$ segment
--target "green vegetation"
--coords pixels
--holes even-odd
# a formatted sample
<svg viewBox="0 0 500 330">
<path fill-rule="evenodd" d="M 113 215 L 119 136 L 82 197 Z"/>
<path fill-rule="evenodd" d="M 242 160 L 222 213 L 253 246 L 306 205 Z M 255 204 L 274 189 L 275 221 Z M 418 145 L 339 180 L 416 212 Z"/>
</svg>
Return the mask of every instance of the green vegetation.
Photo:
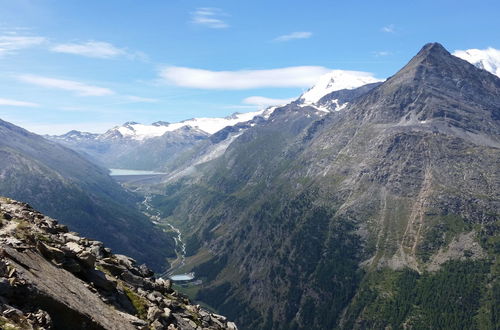
<svg viewBox="0 0 500 330">
<path fill-rule="evenodd" d="M 448 261 L 438 272 L 420 274 L 408 269 L 400 271 L 395 271 L 387 269 L 374 272 L 367 275 L 360 288 L 359 292 L 348 309 L 347 316 L 342 328 L 349 329 L 361 326 L 368 328 L 383 328 L 402 329 L 407 326 L 416 329 L 453 329 L 494 328 L 499 326 L 497 309 L 500 301 L 494 285 L 490 293 L 484 291 L 491 265 L 484 261 L 468 261 Z M 480 328 L 480 324 L 487 325 Z M 482 314 L 477 313 L 482 309 Z"/>
<path fill-rule="evenodd" d="M 19 330 L 24 329 L 26 328 L 21 325 L 19 325 L 11 323 L 11 320 L 9 320 L 6 318 L 2 316 L 0 316 L 0 329 L 5 330 Z"/>
<path fill-rule="evenodd" d="M 136 310 L 137 316 L 142 319 L 145 320 L 147 319 L 147 304 L 142 297 L 139 296 L 126 286 L 124 284 L 123 289 L 124 291 L 127 296 Z"/>
<path fill-rule="evenodd" d="M 218 258 L 213 258 L 197 266 L 192 269 L 195 273 L 201 275 L 199 276 L 207 281 L 213 281 L 226 265 L 227 263 L 227 254 L 222 257 Z"/>
<path fill-rule="evenodd" d="M 472 230 L 472 224 L 466 223 L 462 217 L 455 215 L 445 215 L 443 216 L 426 216 L 426 223 L 434 223 L 425 233 L 423 242 L 418 246 L 417 255 L 425 262 L 429 260 L 430 256 L 439 250 L 439 248 L 443 247 L 450 243 L 453 237 L 457 237 L 457 234 Z"/>
</svg>

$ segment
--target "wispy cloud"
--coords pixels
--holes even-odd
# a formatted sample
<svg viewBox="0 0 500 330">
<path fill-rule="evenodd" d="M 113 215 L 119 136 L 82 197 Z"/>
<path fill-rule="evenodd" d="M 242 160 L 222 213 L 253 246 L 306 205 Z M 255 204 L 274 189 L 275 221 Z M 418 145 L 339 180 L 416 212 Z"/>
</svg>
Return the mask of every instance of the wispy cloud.
<svg viewBox="0 0 500 330">
<path fill-rule="evenodd" d="M 265 70 L 214 71 L 194 68 L 172 66 L 163 68 L 160 72 L 160 76 L 165 82 L 182 87 L 204 89 L 225 89 L 236 90 L 260 88 L 271 87 L 302 87 L 307 88 L 313 85 L 320 76 L 331 71 L 330 69 L 319 66 L 297 66 Z"/>
<path fill-rule="evenodd" d="M 76 81 L 59 79 L 52 78 L 34 75 L 21 75 L 17 77 L 20 81 L 31 84 L 47 88 L 66 90 L 75 92 L 81 96 L 103 96 L 116 94 L 111 89 L 90 85 Z"/>
<path fill-rule="evenodd" d="M 103 58 L 107 59 L 127 54 L 126 51 L 106 42 L 96 41 L 89 41 L 84 43 L 76 43 L 60 44 L 55 46 L 51 48 L 51 51 L 55 52 L 72 54 L 96 58 Z"/>
<path fill-rule="evenodd" d="M 394 33 L 396 32 L 396 28 L 394 24 L 389 24 L 389 25 L 382 27 L 381 30 L 383 32 L 390 33 Z"/>
<path fill-rule="evenodd" d="M 293 32 L 293 33 L 282 35 L 274 39 L 274 41 L 279 42 L 284 42 L 297 39 L 305 39 L 309 38 L 313 35 L 312 32 Z"/>
<path fill-rule="evenodd" d="M 8 106 L 27 107 L 36 107 L 40 106 L 40 105 L 36 103 L 23 101 L 15 100 L 10 99 L 0 98 L 0 106 Z"/>
<path fill-rule="evenodd" d="M 131 95 L 126 95 L 125 98 L 127 100 L 134 103 L 156 103 L 160 101 L 158 99 L 142 97 Z"/>
<path fill-rule="evenodd" d="M 18 50 L 28 48 L 42 44 L 46 42 L 46 38 L 42 37 L 32 36 L 5 35 L 0 36 L 0 56 L 12 53 Z"/>
<path fill-rule="evenodd" d="M 294 100 L 294 98 L 286 99 L 281 99 L 271 98 L 259 96 L 253 96 L 245 98 L 242 102 L 245 104 L 254 105 L 261 107 L 265 107 L 279 105 L 287 104 Z"/>
<path fill-rule="evenodd" d="M 192 13 L 191 22 L 198 25 L 204 26 L 209 28 L 220 29 L 227 28 L 230 26 L 222 18 L 228 15 L 219 8 L 201 7 L 203 8 L 197 8 L 195 12 Z"/>
<path fill-rule="evenodd" d="M 375 51 L 371 53 L 377 57 L 383 57 L 387 56 L 392 55 L 392 53 L 388 51 Z"/>
</svg>

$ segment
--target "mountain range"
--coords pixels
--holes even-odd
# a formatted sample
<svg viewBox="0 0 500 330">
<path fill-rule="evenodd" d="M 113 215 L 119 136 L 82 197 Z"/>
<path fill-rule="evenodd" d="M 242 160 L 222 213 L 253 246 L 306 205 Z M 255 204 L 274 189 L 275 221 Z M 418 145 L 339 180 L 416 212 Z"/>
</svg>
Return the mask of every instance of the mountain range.
<svg viewBox="0 0 500 330">
<path fill-rule="evenodd" d="M 405 67 L 385 81 L 345 91 L 336 91 L 320 98 L 328 112 L 320 110 L 317 102 L 308 106 L 299 100 L 275 109 L 268 118 L 236 134 L 220 153 L 205 162 L 182 166 L 189 169 L 154 187 L 159 194 L 152 201 L 166 219 L 186 233 L 187 257 L 185 271 L 193 271 L 204 280 L 193 296 L 251 329 L 400 328 L 494 328 L 499 326 L 498 246 L 500 209 L 500 78 L 451 54 L 439 43 L 426 44 Z M 343 107 L 338 101 L 341 95 L 347 100 Z M 198 158 L 185 156 L 186 163 Z M 189 155 L 204 153 L 199 149 Z"/>
<path fill-rule="evenodd" d="M 141 213 L 136 206 L 142 199 L 126 191 L 108 175 L 108 170 L 92 163 L 74 151 L 9 123 L 0 120 L 0 195 L 25 201 L 84 235 L 104 241 L 118 252 L 126 253 L 158 270 L 166 268 L 168 264 L 166 258 L 175 256 L 175 243 L 172 237 L 153 225 L 148 217 Z"/>
<path fill-rule="evenodd" d="M 441 44 L 428 43 L 402 69 L 384 81 L 358 73 L 333 72 L 321 78 L 318 84 L 292 102 L 257 112 L 216 119 L 199 118 L 173 124 L 162 122 L 146 125 L 130 122 L 101 134 L 72 131 L 62 136 L 49 136 L 51 142 L 4 122 L 0 122 L 0 151 L 5 155 L 0 162 L 1 193 L 24 200 L 74 226 L 78 230 L 136 254 L 137 258 L 158 267 L 165 258 L 175 256 L 172 236 L 157 229 L 133 207 L 140 197 L 124 190 L 108 177 L 106 167 L 161 170 L 165 174 L 152 181 L 135 181 L 124 186 L 149 193 L 151 206 L 160 212 L 158 220 L 181 230 L 186 253 L 178 272 L 194 272 L 198 281 L 185 290 L 192 298 L 228 316 L 243 329 L 359 329 L 374 328 L 500 329 L 500 268 L 498 263 L 500 227 L 500 87 L 495 54 L 487 57 L 472 50 L 450 54 Z M 77 153 L 58 144 L 72 147 Z"/>
<path fill-rule="evenodd" d="M 146 125 L 133 122 L 128 122 L 110 129 L 102 134 L 96 134 L 84 132 L 74 131 L 58 136 L 44 136 L 50 140 L 60 143 L 77 151 L 89 160 L 110 168 L 132 169 L 139 170 L 156 170 L 161 168 L 165 163 L 184 151 L 195 145 L 199 141 L 206 140 L 212 134 L 228 126 L 236 125 L 240 123 L 250 121 L 255 117 L 264 117 L 268 115 L 269 109 L 254 112 L 241 114 L 237 113 L 223 118 L 197 118 L 183 121 L 178 123 L 156 122 L 150 125 Z"/>
<path fill-rule="evenodd" d="M 221 136 L 234 138 L 234 134 L 228 135 L 229 131 L 242 133 L 243 127 L 250 127 L 257 121 L 267 119 L 277 106 L 248 113 L 237 113 L 221 118 L 195 118 L 176 123 L 158 121 L 148 125 L 132 122 L 111 128 L 103 134 L 83 132 L 74 130 L 62 135 L 45 135 L 48 139 L 62 144 L 80 153 L 88 159 L 105 167 L 112 168 L 143 170 L 171 170 L 181 162 L 189 168 L 185 160 L 190 159 L 192 165 L 211 158 L 210 154 L 214 151 L 220 154 L 225 148 L 229 140 L 225 141 L 223 145 L 213 144 L 214 139 L 220 141 Z M 322 112 L 339 111 L 354 99 L 368 90 L 380 84 L 382 80 L 373 77 L 367 73 L 355 71 L 334 70 L 319 78 L 316 84 L 291 103 L 305 107 L 312 107 Z M 500 76 L 500 56 L 495 49 L 484 50 L 470 49 L 465 51 L 455 51 L 454 55 L 463 59 L 480 68 Z M 195 152 L 200 156 L 200 149 L 202 155 L 201 159 L 193 160 Z M 210 137 L 216 133 L 217 137 Z"/>
<path fill-rule="evenodd" d="M 221 137 L 227 138 L 229 131 L 241 133 L 243 129 L 267 119 L 276 108 L 276 106 L 254 112 L 244 113 L 236 113 L 223 118 L 195 118 L 176 123 L 171 123 L 160 121 L 147 125 L 134 122 L 128 122 L 110 129 L 102 134 L 83 132 L 74 130 L 62 135 L 50 135 L 44 136 L 53 141 L 60 143 L 77 151 L 90 160 L 110 168 L 115 168 L 141 170 L 164 170 L 171 167 L 168 163 L 178 162 L 177 157 L 185 158 L 184 152 L 192 153 L 191 148 L 204 150 L 205 159 L 209 149 L 215 149 L 220 153 L 225 148 L 221 146 L 213 147 L 214 140 L 221 141 Z M 304 107 L 314 107 L 317 111 L 328 112 L 332 109 L 341 110 L 350 100 L 350 91 L 364 85 L 369 86 L 379 81 L 368 74 L 356 71 L 334 70 L 320 78 L 317 84 L 304 93 L 294 102 Z M 335 99 L 331 98 L 333 91 L 342 91 Z M 321 100 L 325 95 L 330 95 L 330 99 Z"/>
</svg>

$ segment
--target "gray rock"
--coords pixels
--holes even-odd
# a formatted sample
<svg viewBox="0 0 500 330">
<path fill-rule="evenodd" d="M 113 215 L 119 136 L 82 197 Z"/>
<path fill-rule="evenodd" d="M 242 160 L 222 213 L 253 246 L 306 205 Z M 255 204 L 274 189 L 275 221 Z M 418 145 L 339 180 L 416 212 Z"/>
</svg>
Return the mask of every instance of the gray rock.
<svg viewBox="0 0 500 330">
<path fill-rule="evenodd" d="M 126 271 L 126 268 L 123 266 L 112 263 L 108 263 L 102 260 L 100 260 L 98 264 L 101 267 L 105 270 L 112 274 L 114 276 L 118 276 L 122 274 L 122 273 Z"/>
<path fill-rule="evenodd" d="M 77 254 L 83 251 L 84 249 L 84 247 L 79 244 L 76 243 L 72 241 L 71 241 L 67 243 L 63 246 L 68 250 L 70 251 L 74 254 Z"/>
<path fill-rule="evenodd" d="M 154 330 L 160 330 L 165 328 L 165 327 L 162 323 L 157 320 L 156 320 L 149 326 Z"/>
<path fill-rule="evenodd" d="M 154 274 L 155 273 L 144 264 L 142 264 L 139 266 L 139 270 L 142 276 L 147 277 L 152 277 Z"/>
<path fill-rule="evenodd" d="M 149 321 L 153 321 L 158 319 L 162 314 L 162 312 L 159 308 L 155 306 L 151 306 L 148 310 L 147 314 L 147 318 Z"/>
<path fill-rule="evenodd" d="M 124 266 L 128 269 L 129 269 L 133 268 L 136 263 L 136 262 L 134 259 L 124 255 L 119 254 L 115 254 L 114 256 L 120 264 Z"/>
<path fill-rule="evenodd" d="M 82 261 L 83 264 L 90 268 L 94 268 L 96 260 L 96 256 L 89 251 L 88 250 L 84 250 L 79 254 L 77 255 L 78 259 Z"/>
<path fill-rule="evenodd" d="M 103 245 L 94 245 L 90 248 L 90 252 L 98 258 L 104 258 L 104 250 L 102 246 Z"/>
<path fill-rule="evenodd" d="M 160 292 L 154 291 L 146 295 L 148 300 L 158 303 L 162 301 L 163 299 L 163 297 Z"/>
<path fill-rule="evenodd" d="M 65 253 L 61 250 L 54 247 L 48 245 L 42 242 L 38 241 L 37 244 L 37 248 L 44 257 L 50 260 L 54 260 L 57 262 L 61 263 L 64 261 L 65 257 Z"/>
<path fill-rule="evenodd" d="M 73 233 L 64 233 L 63 236 L 66 242 L 73 242 L 77 243 L 79 242 L 81 238 Z"/>
<path fill-rule="evenodd" d="M 93 269 L 89 270 L 87 270 L 84 274 L 85 277 L 87 281 L 93 283 L 93 285 L 97 288 L 107 291 L 113 291 L 116 289 L 117 283 L 111 279 L 104 273 L 101 271 Z"/>
<path fill-rule="evenodd" d="M 162 317 L 164 317 L 167 321 L 172 315 L 172 310 L 167 307 L 166 306 L 163 310 L 163 312 Z"/>
<path fill-rule="evenodd" d="M 82 271 L 82 267 L 81 266 L 78 262 L 71 258 L 67 258 L 62 264 L 62 265 L 64 268 L 72 273 L 78 273 Z"/>
<path fill-rule="evenodd" d="M 142 287 L 151 287 L 151 285 L 148 286 L 147 283 L 144 278 L 141 277 L 133 274 L 129 271 L 125 269 L 124 268 L 121 274 L 120 273 L 120 278 L 129 284 L 133 285 L 133 286 L 137 287 L 141 286 Z"/>
</svg>

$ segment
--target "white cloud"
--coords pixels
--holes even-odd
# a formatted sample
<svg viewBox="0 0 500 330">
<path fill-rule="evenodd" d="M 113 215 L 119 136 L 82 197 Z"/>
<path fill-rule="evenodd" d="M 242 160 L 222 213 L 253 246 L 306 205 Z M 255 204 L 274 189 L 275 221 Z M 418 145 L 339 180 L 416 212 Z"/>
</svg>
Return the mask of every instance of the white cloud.
<svg viewBox="0 0 500 330">
<path fill-rule="evenodd" d="M 389 24 L 389 25 L 382 27 L 381 30 L 383 32 L 390 33 L 394 33 L 396 32 L 396 28 L 394 24 Z"/>
<path fill-rule="evenodd" d="M 228 89 L 235 90 L 259 88 L 274 87 L 299 87 L 308 88 L 314 84 L 320 76 L 331 71 L 330 69 L 319 66 L 298 66 L 264 70 L 215 71 L 192 68 L 171 66 L 164 68 L 160 71 L 160 76 L 164 81 L 182 87 L 204 89 Z"/>
<path fill-rule="evenodd" d="M 454 51 L 453 55 L 463 59 L 482 69 L 486 70 L 500 77 L 500 50 L 490 47 L 483 50 L 478 49 L 458 50 Z"/>
<path fill-rule="evenodd" d="M 55 52 L 72 54 L 96 58 L 103 58 L 107 59 L 127 54 L 126 51 L 106 42 L 93 41 L 89 41 L 84 43 L 75 43 L 63 44 L 57 45 L 51 48 L 51 51 Z"/>
<path fill-rule="evenodd" d="M 125 98 L 130 101 L 136 103 L 155 103 L 159 101 L 158 99 L 149 98 L 136 96 L 130 95 L 126 95 Z"/>
<path fill-rule="evenodd" d="M 111 95 L 115 94 L 111 89 L 89 85 L 80 82 L 69 80 L 57 79 L 46 77 L 34 75 L 21 75 L 17 77 L 20 81 L 31 84 L 43 87 L 50 88 L 66 90 L 75 92 L 81 96 L 100 96 Z"/>
<path fill-rule="evenodd" d="M 47 41 L 44 37 L 25 36 L 9 35 L 5 35 L 0 37 L 0 56 L 8 54 L 16 51 L 21 49 L 28 48 L 39 45 Z"/>
<path fill-rule="evenodd" d="M 36 107 L 40 106 L 39 104 L 30 102 L 16 100 L 0 98 L 0 106 L 10 106 L 29 107 Z"/>
<path fill-rule="evenodd" d="M 204 26 L 209 28 L 220 29 L 226 28 L 230 26 L 221 18 L 228 15 L 223 12 L 223 11 L 217 8 L 211 8 L 206 7 L 202 8 L 197 8 L 193 14 L 192 12 L 192 17 L 191 22 L 195 24 Z"/>
<path fill-rule="evenodd" d="M 380 57 L 382 57 L 392 55 L 392 53 L 388 51 L 376 51 L 372 52 L 375 56 Z"/>
<path fill-rule="evenodd" d="M 259 96 L 252 96 L 244 99 L 242 102 L 246 104 L 255 105 L 260 107 L 264 107 L 280 105 L 287 104 L 293 101 L 294 99 L 295 98 L 285 99 L 281 99 L 271 98 Z"/>
<path fill-rule="evenodd" d="M 312 36 L 312 32 L 294 32 L 292 33 L 280 36 L 274 39 L 274 41 L 281 42 L 283 42 L 298 39 L 306 39 L 311 37 Z"/>
</svg>

